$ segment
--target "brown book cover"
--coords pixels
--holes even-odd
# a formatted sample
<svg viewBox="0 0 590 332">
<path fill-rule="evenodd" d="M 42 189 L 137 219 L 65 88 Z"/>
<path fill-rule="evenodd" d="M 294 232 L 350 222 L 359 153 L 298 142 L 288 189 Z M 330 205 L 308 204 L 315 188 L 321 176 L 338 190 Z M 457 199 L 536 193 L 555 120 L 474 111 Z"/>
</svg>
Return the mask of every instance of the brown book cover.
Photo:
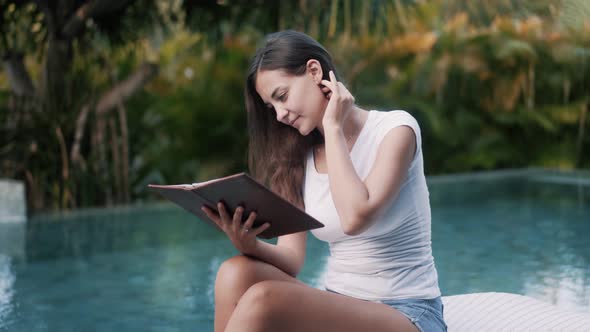
<svg viewBox="0 0 590 332">
<path fill-rule="evenodd" d="M 206 205 L 218 214 L 217 202 L 223 201 L 230 216 L 233 216 L 235 209 L 239 206 L 244 207 L 243 222 L 247 219 L 251 211 L 256 211 L 257 217 L 252 228 L 256 228 L 268 221 L 272 225 L 258 236 L 265 239 L 270 239 L 278 236 L 324 227 L 322 223 L 262 185 L 246 173 L 240 173 L 200 183 L 171 185 L 160 185 L 150 184 L 149 187 L 171 201 L 177 204 L 218 229 L 220 228 L 201 210 L 202 205 Z"/>
</svg>

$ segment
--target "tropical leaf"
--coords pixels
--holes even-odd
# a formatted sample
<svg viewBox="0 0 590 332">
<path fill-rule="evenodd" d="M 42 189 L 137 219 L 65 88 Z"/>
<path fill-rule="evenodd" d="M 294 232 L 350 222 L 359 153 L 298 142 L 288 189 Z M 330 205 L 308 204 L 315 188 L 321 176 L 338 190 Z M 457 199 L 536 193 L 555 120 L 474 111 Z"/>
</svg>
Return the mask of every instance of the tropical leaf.
<svg viewBox="0 0 590 332">
<path fill-rule="evenodd" d="M 505 40 L 498 44 L 495 53 L 495 57 L 500 60 L 505 61 L 511 61 L 517 59 L 522 59 L 526 60 L 533 61 L 537 59 L 537 54 L 532 45 L 525 41 L 513 39 Z"/>
<path fill-rule="evenodd" d="M 548 119 L 545 120 L 549 121 L 557 126 L 558 125 L 574 125 L 579 124 L 582 106 L 583 108 L 588 102 L 587 98 L 586 100 L 579 101 L 565 105 L 546 105 L 538 108 L 535 113 L 541 114 Z"/>
</svg>

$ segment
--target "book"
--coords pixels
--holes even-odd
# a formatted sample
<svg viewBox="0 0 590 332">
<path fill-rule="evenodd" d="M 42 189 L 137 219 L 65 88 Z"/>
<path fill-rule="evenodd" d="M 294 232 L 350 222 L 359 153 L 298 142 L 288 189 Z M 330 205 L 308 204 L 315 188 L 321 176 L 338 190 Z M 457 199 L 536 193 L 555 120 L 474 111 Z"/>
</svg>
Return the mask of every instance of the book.
<svg viewBox="0 0 590 332">
<path fill-rule="evenodd" d="M 198 183 L 186 184 L 164 185 L 151 184 L 147 186 L 164 197 L 180 206 L 221 231 L 219 227 L 200 209 L 204 204 L 219 216 L 216 204 L 220 201 L 224 202 L 228 214 L 232 217 L 237 206 L 243 206 L 242 223 L 247 219 L 251 211 L 256 211 L 257 217 L 253 224 L 252 228 L 256 228 L 268 221 L 271 226 L 257 236 L 261 238 L 268 239 L 283 235 L 324 227 L 322 223 L 300 209 L 272 191 L 246 173 L 242 172 L 228 176 Z"/>
</svg>

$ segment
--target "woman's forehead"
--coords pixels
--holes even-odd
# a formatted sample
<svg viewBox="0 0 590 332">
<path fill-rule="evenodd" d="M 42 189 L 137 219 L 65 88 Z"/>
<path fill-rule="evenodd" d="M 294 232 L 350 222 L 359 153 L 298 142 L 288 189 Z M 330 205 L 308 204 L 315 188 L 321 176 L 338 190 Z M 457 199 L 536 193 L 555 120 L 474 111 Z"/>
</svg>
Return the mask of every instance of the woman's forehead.
<svg viewBox="0 0 590 332">
<path fill-rule="evenodd" d="M 284 70 L 280 69 L 275 69 L 273 70 L 262 70 L 258 71 L 257 76 L 257 83 L 261 83 L 266 84 L 273 82 L 281 81 L 285 81 L 293 77 L 294 75 L 288 73 Z"/>
<path fill-rule="evenodd" d="M 287 73 L 283 70 L 277 69 L 275 70 L 262 70 L 257 73 L 256 82 L 256 89 L 259 95 L 265 100 L 269 100 L 274 90 L 278 87 L 286 85 L 293 79 L 293 75 Z"/>
</svg>

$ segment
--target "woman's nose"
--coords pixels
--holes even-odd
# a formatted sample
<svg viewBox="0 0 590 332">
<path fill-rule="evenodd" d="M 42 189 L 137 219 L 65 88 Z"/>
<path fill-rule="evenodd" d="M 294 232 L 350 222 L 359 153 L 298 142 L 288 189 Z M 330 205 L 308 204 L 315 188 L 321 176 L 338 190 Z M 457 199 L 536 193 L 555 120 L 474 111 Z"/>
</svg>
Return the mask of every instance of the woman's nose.
<svg viewBox="0 0 590 332">
<path fill-rule="evenodd" d="M 277 121 L 281 122 L 285 122 L 286 120 L 284 119 L 288 119 L 288 111 L 285 109 L 281 107 L 278 107 L 274 109 L 276 109 L 277 117 Z"/>
</svg>

